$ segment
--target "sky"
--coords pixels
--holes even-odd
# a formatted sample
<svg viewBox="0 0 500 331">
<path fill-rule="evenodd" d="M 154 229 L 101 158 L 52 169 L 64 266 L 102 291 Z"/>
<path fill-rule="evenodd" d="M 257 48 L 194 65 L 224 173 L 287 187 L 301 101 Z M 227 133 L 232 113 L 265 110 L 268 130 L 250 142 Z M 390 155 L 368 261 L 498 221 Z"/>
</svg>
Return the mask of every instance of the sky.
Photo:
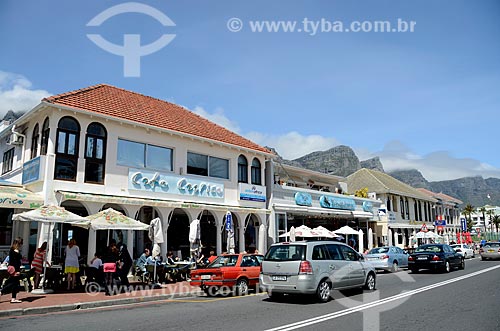
<svg viewBox="0 0 500 331">
<path fill-rule="evenodd" d="M 417 168 L 429 181 L 453 179 L 467 176 L 500 177 L 500 154 L 498 150 L 500 113 L 500 2 L 495 0 L 389 1 L 384 0 L 280 1 L 166 1 L 43 0 L 31 1 L 1 0 L 0 8 L 0 117 L 10 109 L 17 111 L 31 109 L 44 97 L 100 83 L 105 83 L 179 104 L 264 146 L 274 147 L 285 159 L 294 159 L 314 151 L 326 150 L 338 145 L 351 146 L 361 160 L 379 156 L 386 171 Z M 388 22 L 395 32 L 374 31 L 377 22 Z M 99 37 L 113 47 L 104 46 L 93 41 L 91 35 Z M 134 35 L 139 49 L 124 35 Z M 165 35 L 168 41 L 163 47 L 156 47 Z"/>
</svg>

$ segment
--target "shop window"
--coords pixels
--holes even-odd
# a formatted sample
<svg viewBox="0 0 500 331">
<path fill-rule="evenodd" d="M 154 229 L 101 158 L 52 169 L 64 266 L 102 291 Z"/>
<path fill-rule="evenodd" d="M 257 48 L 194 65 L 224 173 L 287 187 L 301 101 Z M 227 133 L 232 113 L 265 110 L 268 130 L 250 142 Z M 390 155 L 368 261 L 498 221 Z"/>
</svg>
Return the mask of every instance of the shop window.
<svg viewBox="0 0 500 331">
<path fill-rule="evenodd" d="M 50 119 L 46 118 L 43 124 L 42 129 L 41 145 L 40 154 L 42 155 L 46 155 L 47 153 L 50 130 L 49 125 L 49 120 Z"/>
<path fill-rule="evenodd" d="M 229 161 L 221 158 L 189 152 L 187 154 L 187 173 L 196 175 L 213 177 L 218 178 L 229 179 Z"/>
<path fill-rule="evenodd" d="M 63 117 L 59 122 L 57 131 L 56 150 L 55 175 L 54 176 L 55 179 L 76 181 L 79 144 L 80 127 L 78 122 L 73 117 Z"/>
<path fill-rule="evenodd" d="M 13 224 L 12 219 L 14 209 L 10 208 L 0 208 L 0 246 L 10 246 L 12 242 L 12 228 Z"/>
<path fill-rule="evenodd" d="M 173 171 L 173 149 L 159 146 L 135 142 L 122 139 L 118 139 L 118 147 L 117 164 L 120 165 L 138 168 L 145 168 L 159 170 Z"/>
<path fill-rule="evenodd" d="M 38 150 L 39 129 L 39 127 L 38 123 L 37 123 L 34 128 L 31 141 L 31 159 L 35 158 L 37 156 Z"/>
<path fill-rule="evenodd" d="M 2 173 L 3 174 L 4 174 L 11 171 L 13 169 L 13 165 L 14 155 L 15 148 L 13 147 L 5 152 L 3 156 Z"/>
<path fill-rule="evenodd" d="M 262 185 L 261 174 L 261 166 L 260 161 L 256 158 L 255 157 L 252 161 L 251 170 L 251 183 L 257 185 Z"/>
<path fill-rule="evenodd" d="M 238 182 L 243 183 L 248 183 L 248 162 L 245 156 L 244 155 L 240 155 L 238 158 Z"/>
<path fill-rule="evenodd" d="M 107 132 L 103 125 L 96 123 L 90 123 L 87 129 L 85 153 L 85 182 L 104 184 L 105 170 Z"/>
</svg>

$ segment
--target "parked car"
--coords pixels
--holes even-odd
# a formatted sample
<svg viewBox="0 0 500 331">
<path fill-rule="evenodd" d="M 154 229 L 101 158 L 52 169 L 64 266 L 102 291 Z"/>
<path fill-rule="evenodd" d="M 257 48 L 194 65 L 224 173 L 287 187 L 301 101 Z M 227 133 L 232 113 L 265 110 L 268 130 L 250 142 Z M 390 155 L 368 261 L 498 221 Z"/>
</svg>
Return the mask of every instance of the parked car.
<svg viewBox="0 0 500 331">
<path fill-rule="evenodd" d="M 373 266 L 364 260 L 363 256 L 345 244 L 332 241 L 299 241 L 301 242 L 281 243 L 273 244 L 265 255 L 260 276 L 260 288 L 267 292 L 271 299 L 287 294 L 315 294 L 319 301 L 326 302 L 330 299 L 332 289 L 338 290 L 361 287 L 373 291 L 376 286 L 376 272 Z"/>
<path fill-rule="evenodd" d="M 408 254 L 400 248 L 395 246 L 385 246 L 371 249 L 368 253 L 364 256 L 366 261 L 371 263 L 375 268 L 377 270 L 382 270 L 396 272 L 401 268 L 408 268 Z"/>
<path fill-rule="evenodd" d="M 441 270 L 445 272 L 450 272 L 452 268 L 465 269 L 465 264 L 464 257 L 450 246 L 446 244 L 425 244 L 416 248 L 414 253 L 411 254 L 408 259 L 408 264 L 409 268 L 413 273 L 417 273 L 421 269 Z"/>
<path fill-rule="evenodd" d="M 452 244 L 454 245 L 450 245 L 454 250 L 462 255 L 465 259 L 468 258 L 473 258 L 475 257 L 475 253 L 473 248 L 470 246 L 466 244 Z"/>
<path fill-rule="evenodd" d="M 500 258 L 500 242 L 486 242 L 480 250 L 481 260 L 492 259 L 496 259 Z"/>
<path fill-rule="evenodd" d="M 259 282 L 259 277 L 261 262 L 264 256 L 256 254 L 225 254 L 217 257 L 214 261 L 203 268 L 197 269 L 191 271 L 191 280 L 190 285 L 200 287 L 207 295 L 212 296 L 218 293 L 222 288 L 229 289 L 237 295 L 246 295 L 251 287 L 256 288 Z"/>
</svg>

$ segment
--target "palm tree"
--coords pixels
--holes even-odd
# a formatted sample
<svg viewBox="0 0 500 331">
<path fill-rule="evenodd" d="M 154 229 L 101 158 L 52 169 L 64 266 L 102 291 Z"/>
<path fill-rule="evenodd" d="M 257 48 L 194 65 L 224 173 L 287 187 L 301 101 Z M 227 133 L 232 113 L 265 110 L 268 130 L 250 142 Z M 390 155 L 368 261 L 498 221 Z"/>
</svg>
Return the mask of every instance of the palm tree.
<svg viewBox="0 0 500 331">
<path fill-rule="evenodd" d="M 483 206 L 478 209 L 478 211 L 482 213 L 482 217 L 484 224 L 484 232 L 486 236 L 486 219 L 485 215 L 486 211 L 486 208 Z"/>
<path fill-rule="evenodd" d="M 495 224 L 496 228 L 497 233 L 498 231 L 498 230 L 500 222 L 500 215 L 494 215 L 492 219 L 493 224 Z"/>
<path fill-rule="evenodd" d="M 467 204 L 464 208 L 462 212 L 466 217 L 468 216 L 467 226 L 469 231 L 471 230 L 472 226 L 472 221 L 471 216 L 475 211 L 475 207 L 470 204 Z"/>
<path fill-rule="evenodd" d="M 492 219 L 495 214 L 495 211 L 492 209 L 490 209 L 486 211 L 486 213 L 489 217 L 490 231 L 493 232 L 493 226 Z"/>
</svg>

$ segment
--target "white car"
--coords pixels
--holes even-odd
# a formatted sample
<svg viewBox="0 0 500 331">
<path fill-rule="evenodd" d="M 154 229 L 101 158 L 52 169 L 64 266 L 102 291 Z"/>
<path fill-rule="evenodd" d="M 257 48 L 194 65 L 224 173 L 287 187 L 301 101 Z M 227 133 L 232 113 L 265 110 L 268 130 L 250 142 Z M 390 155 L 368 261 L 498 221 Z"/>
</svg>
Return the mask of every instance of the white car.
<svg viewBox="0 0 500 331">
<path fill-rule="evenodd" d="M 454 245 L 450 245 L 455 251 L 459 253 L 465 258 L 473 258 L 475 257 L 475 253 L 473 248 L 470 246 L 466 244 L 452 244 Z"/>
</svg>

